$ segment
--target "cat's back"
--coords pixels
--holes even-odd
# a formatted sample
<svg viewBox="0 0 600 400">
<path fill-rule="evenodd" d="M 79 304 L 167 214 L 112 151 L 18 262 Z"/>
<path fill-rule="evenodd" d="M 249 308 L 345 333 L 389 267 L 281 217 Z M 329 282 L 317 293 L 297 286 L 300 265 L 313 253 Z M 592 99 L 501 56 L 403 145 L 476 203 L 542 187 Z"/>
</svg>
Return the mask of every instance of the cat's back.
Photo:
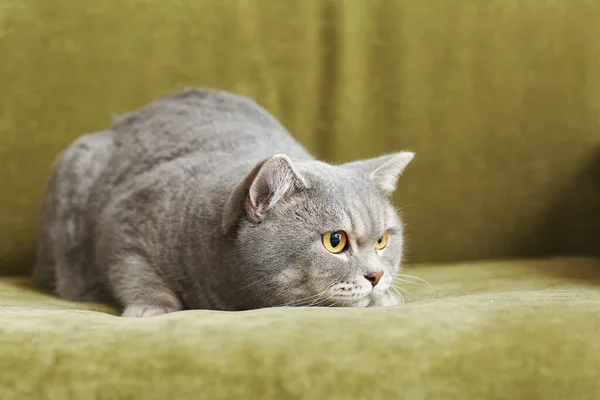
<svg viewBox="0 0 600 400">
<path fill-rule="evenodd" d="M 244 146 L 245 152 L 252 151 L 254 147 L 265 145 L 297 153 L 299 147 L 278 120 L 262 107 L 249 98 L 217 90 L 203 89 L 189 89 L 182 92 L 159 99 L 138 110 L 131 112 L 114 125 L 117 143 L 122 147 L 149 150 L 143 154 L 157 154 L 166 149 L 174 153 L 223 151 L 235 151 Z"/>
<path fill-rule="evenodd" d="M 123 181 L 144 173 L 164 164 L 184 158 L 192 159 L 197 164 L 202 164 L 205 160 L 214 166 L 216 160 L 225 164 L 255 162 L 277 153 L 284 153 L 294 158 L 305 159 L 313 157 L 297 143 L 277 119 L 251 99 L 222 91 L 206 89 L 189 89 L 179 93 L 161 98 L 126 115 L 115 123 L 112 129 L 116 144 L 115 152 L 108 175 Z M 109 182 L 114 185 L 119 182 Z"/>
<path fill-rule="evenodd" d="M 174 186 L 192 187 L 217 197 L 243 178 L 259 162 L 274 154 L 283 153 L 294 159 L 312 159 L 311 155 L 297 143 L 277 119 L 256 103 L 248 98 L 220 91 L 204 89 L 190 89 L 155 101 L 124 116 L 109 131 L 114 144 L 112 152 L 104 170 L 95 181 L 90 194 L 91 202 L 87 207 L 92 215 L 101 213 L 108 204 L 120 198 L 128 197 L 140 190 L 151 188 L 158 192 L 171 192 Z"/>
</svg>

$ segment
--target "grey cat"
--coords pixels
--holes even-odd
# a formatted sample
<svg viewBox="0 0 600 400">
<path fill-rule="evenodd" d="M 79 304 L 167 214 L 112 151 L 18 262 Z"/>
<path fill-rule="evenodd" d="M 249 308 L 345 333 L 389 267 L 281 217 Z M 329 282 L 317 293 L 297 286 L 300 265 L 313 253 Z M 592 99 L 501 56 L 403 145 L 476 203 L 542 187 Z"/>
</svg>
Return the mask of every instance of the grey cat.
<svg viewBox="0 0 600 400">
<path fill-rule="evenodd" d="M 107 302 L 121 306 L 125 317 L 146 317 L 187 309 L 242 310 L 280 306 L 385 306 L 398 304 L 399 300 L 389 289 L 392 281 L 399 269 L 402 256 L 403 232 L 401 220 L 387 197 L 395 190 L 396 180 L 415 154 L 402 152 L 336 166 L 315 160 L 269 112 L 247 98 L 214 90 L 193 89 L 162 98 L 122 118 L 109 130 L 80 137 L 58 157 L 46 190 L 42 208 L 37 259 L 34 274 L 41 284 L 67 300 Z"/>
</svg>

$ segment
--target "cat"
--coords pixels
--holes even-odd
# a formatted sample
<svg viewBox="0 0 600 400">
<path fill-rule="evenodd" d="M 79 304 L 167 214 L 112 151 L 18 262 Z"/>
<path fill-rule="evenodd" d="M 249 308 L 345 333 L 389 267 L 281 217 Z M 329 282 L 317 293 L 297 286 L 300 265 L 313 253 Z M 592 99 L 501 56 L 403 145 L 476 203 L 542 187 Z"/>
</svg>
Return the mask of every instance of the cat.
<svg viewBox="0 0 600 400">
<path fill-rule="evenodd" d="M 389 306 L 399 304 L 399 298 L 389 290 L 393 279 L 399 271 L 403 249 L 403 223 L 389 199 L 398 178 L 415 154 L 405 151 L 334 166 L 314 159 L 273 116 L 251 99 L 218 90 L 190 89 L 164 96 L 116 121 L 111 129 L 81 136 L 57 157 L 46 189 L 41 212 L 36 264 L 33 273 L 41 285 L 67 300 L 111 303 L 121 308 L 124 317 L 150 317 L 186 309 L 243 310 L 282 306 Z"/>
</svg>

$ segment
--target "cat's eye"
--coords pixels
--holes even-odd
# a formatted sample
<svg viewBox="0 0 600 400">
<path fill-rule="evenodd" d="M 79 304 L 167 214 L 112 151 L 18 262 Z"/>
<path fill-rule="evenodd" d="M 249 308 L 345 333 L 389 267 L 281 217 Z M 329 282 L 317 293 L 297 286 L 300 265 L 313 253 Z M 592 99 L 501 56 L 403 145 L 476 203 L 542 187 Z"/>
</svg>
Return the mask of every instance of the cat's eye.
<svg viewBox="0 0 600 400">
<path fill-rule="evenodd" d="M 342 231 L 334 231 L 325 233 L 322 237 L 322 241 L 323 245 L 327 251 L 334 254 L 338 254 L 346 248 L 347 240 L 347 236 L 346 232 Z"/>
<path fill-rule="evenodd" d="M 377 241 L 375 246 L 377 250 L 381 250 L 385 248 L 388 242 L 389 231 L 386 231 Z"/>
</svg>

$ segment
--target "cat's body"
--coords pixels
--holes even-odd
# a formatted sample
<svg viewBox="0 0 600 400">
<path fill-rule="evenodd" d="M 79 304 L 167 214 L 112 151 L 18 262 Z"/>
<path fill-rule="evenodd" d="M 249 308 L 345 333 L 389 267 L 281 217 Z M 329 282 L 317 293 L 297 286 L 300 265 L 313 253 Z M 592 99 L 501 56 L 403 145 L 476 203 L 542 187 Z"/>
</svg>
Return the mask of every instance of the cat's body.
<svg viewBox="0 0 600 400">
<path fill-rule="evenodd" d="M 120 304 L 128 316 L 149 316 L 184 309 L 238 310 L 281 305 L 389 305 L 398 301 L 386 290 L 400 263 L 402 247 L 401 222 L 387 199 L 397 176 L 413 156 L 409 152 L 335 167 L 314 160 L 270 114 L 249 99 L 221 92 L 205 90 L 190 90 L 159 100 L 126 116 L 110 130 L 80 137 L 58 158 L 44 198 L 35 275 L 43 284 L 64 298 L 81 301 L 105 301 Z M 322 237 L 328 231 L 348 231 L 348 247 L 337 255 L 323 248 Z M 370 248 L 388 229 L 390 243 L 385 249 L 361 252 L 363 244 Z M 373 274 L 383 272 L 382 282 L 373 286 Z"/>
</svg>

